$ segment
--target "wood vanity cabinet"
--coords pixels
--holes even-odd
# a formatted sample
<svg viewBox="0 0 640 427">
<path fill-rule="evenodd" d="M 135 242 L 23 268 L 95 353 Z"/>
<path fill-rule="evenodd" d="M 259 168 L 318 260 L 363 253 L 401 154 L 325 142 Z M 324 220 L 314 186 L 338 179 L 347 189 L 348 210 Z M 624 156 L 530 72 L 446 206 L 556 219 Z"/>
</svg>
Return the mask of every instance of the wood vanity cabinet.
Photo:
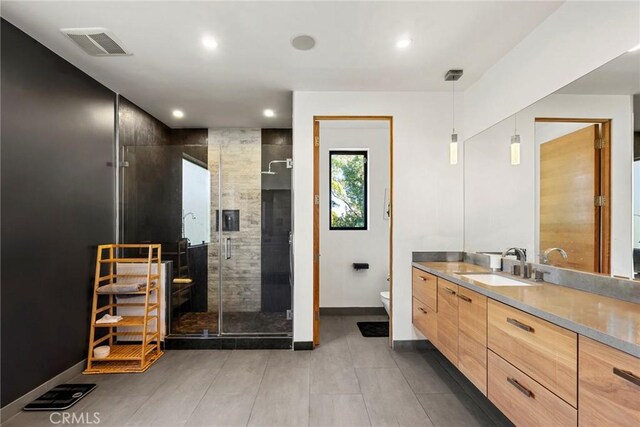
<svg viewBox="0 0 640 427">
<path fill-rule="evenodd" d="M 458 368 L 486 397 L 487 393 L 487 297 L 458 285 Z"/>
<path fill-rule="evenodd" d="M 437 347 L 437 316 L 436 311 L 416 298 L 413 298 L 412 309 L 413 310 L 412 317 L 412 321 L 415 327 L 433 344 Z"/>
<path fill-rule="evenodd" d="M 577 353 L 578 347 L 577 334 L 568 330 L 504 304 L 490 299 L 488 303 L 488 348 L 533 379 L 558 396 L 575 408 L 577 407 Z"/>
<path fill-rule="evenodd" d="M 569 405 L 547 389 L 493 352 L 489 349 L 488 356 L 488 398 L 517 426 L 576 426 L 578 417 L 577 410 Z"/>
<path fill-rule="evenodd" d="M 640 426 L 640 359 L 580 335 L 579 370 L 579 426 Z"/>
<path fill-rule="evenodd" d="M 458 285 L 440 278 L 438 280 L 438 300 L 437 323 L 437 348 L 456 366 L 458 366 L 458 306 L 459 298 L 457 297 L 458 291 Z"/>
<path fill-rule="evenodd" d="M 437 276 L 432 275 L 414 267 L 412 270 L 412 287 L 413 297 L 421 301 L 436 312 L 437 310 Z"/>
<path fill-rule="evenodd" d="M 412 270 L 412 322 L 417 329 L 433 344 L 437 346 L 437 282 L 439 278 L 414 267 Z"/>
</svg>

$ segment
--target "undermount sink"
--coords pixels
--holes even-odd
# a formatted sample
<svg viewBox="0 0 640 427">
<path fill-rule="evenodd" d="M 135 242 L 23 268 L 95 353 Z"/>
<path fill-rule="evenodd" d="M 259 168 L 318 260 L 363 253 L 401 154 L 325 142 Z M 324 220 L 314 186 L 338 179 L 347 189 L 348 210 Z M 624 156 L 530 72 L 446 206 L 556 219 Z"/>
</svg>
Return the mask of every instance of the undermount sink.
<svg viewBox="0 0 640 427">
<path fill-rule="evenodd" d="M 481 273 L 477 274 L 460 274 L 461 277 L 475 281 L 487 286 L 504 287 L 529 286 L 533 286 L 532 284 L 516 280 L 496 274 L 486 273 Z"/>
</svg>

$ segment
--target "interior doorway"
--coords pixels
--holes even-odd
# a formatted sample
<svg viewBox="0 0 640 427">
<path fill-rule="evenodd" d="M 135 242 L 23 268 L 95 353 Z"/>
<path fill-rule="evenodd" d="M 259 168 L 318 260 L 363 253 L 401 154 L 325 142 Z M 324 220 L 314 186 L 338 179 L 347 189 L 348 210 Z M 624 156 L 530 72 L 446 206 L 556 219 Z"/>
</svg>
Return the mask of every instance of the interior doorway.
<svg viewBox="0 0 640 427">
<path fill-rule="evenodd" d="M 389 301 L 389 343 L 392 343 L 392 300 L 393 278 L 392 263 L 393 205 L 393 116 L 314 116 L 314 143 L 313 253 L 313 341 L 315 346 L 320 345 L 320 313 L 321 299 L 330 306 L 336 304 L 337 299 L 342 298 L 342 305 L 361 307 L 376 305 L 382 309 L 380 289 L 388 283 Z M 371 251 L 373 244 L 383 248 L 384 259 Z M 356 271 L 357 267 L 370 268 L 363 273 Z M 323 279 L 323 292 L 321 295 L 321 275 Z M 341 258 L 339 250 L 348 255 Z M 360 289 L 364 294 L 356 296 Z"/>
<path fill-rule="evenodd" d="M 611 218 L 611 121 L 607 119 L 583 119 L 537 118 L 536 123 L 536 142 L 539 146 L 539 252 L 555 247 L 561 247 L 567 254 L 567 259 L 558 258 L 553 260 L 554 265 L 583 271 L 610 274 Z"/>
</svg>

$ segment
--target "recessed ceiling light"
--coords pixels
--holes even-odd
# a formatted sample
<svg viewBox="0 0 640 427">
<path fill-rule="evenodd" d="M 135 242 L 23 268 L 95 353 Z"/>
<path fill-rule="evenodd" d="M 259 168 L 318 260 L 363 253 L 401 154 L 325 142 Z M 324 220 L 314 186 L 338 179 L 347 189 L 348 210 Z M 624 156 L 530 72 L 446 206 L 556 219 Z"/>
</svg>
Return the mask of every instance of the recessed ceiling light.
<svg viewBox="0 0 640 427">
<path fill-rule="evenodd" d="M 172 113 L 174 117 L 179 118 L 183 118 L 184 116 L 184 115 L 183 111 L 179 110 L 176 109 L 175 111 L 174 109 Z"/>
<path fill-rule="evenodd" d="M 407 37 L 399 39 L 396 43 L 396 47 L 400 49 L 403 49 L 408 48 L 411 44 L 411 39 Z"/>
<path fill-rule="evenodd" d="M 212 37 L 208 36 L 204 36 L 202 39 L 202 43 L 204 47 L 210 50 L 216 50 L 218 46 L 218 42 Z"/>
<path fill-rule="evenodd" d="M 269 117 L 274 117 L 275 115 L 275 114 L 274 110 L 270 109 L 265 109 L 263 112 L 264 116 Z"/>
<path fill-rule="evenodd" d="M 630 53 L 633 52 L 640 50 L 640 44 L 638 44 L 638 45 L 627 51 Z"/>
<path fill-rule="evenodd" d="M 310 50 L 314 47 L 316 43 L 314 38 L 308 35 L 301 35 L 294 37 L 291 41 L 292 45 L 295 49 L 305 51 Z"/>
</svg>

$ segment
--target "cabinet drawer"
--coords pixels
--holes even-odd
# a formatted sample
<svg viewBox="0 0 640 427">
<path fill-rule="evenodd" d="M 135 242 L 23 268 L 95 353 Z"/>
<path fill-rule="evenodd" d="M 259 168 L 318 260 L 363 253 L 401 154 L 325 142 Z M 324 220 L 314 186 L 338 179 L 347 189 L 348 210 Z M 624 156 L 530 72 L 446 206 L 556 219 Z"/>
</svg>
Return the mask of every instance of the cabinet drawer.
<svg viewBox="0 0 640 427">
<path fill-rule="evenodd" d="M 587 338 L 580 335 L 579 370 L 579 426 L 640 426 L 640 359 Z"/>
<path fill-rule="evenodd" d="M 573 406 L 577 408 L 577 334 L 511 307 L 493 300 L 489 300 L 488 307 L 488 347 L 500 356 Z"/>
<path fill-rule="evenodd" d="M 416 298 L 413 298 L 413 310 L 412 321 L 414 325 L 432 344 L 436 345 L 437 331 L 437 316 L 434 310 Z"/>
<path fill-rule="evenodd" d="M 488 397 L 516 426 L 577 426 L 578 411 L 531 378 L 491 351 L 488 351 Z"/>
<path fill-rule="evenodd" d="M 458 340 L 458 368 L 486 397 L 487 365 L 487 297 L 460 286 L 458 290 L 459 335 Z"/>
<path fill-rule="evenodd" d="M 458 364 L 458 300 L 457 295 L 458 289 L 458 285 L 439 278 L 438 281 L 438 296 L 439 306 L 437 314 L 437 328 L 438 332 L 437 337 L 437 347 L 456 367 Z"/>
<path fill-rule="evenodd" d="M 421 301 L 429 307 L 437 311 L 437 277 L 414 267 L 412 277 L 413 277 L 412 284 L 413 297 Z"/>
</svg>

